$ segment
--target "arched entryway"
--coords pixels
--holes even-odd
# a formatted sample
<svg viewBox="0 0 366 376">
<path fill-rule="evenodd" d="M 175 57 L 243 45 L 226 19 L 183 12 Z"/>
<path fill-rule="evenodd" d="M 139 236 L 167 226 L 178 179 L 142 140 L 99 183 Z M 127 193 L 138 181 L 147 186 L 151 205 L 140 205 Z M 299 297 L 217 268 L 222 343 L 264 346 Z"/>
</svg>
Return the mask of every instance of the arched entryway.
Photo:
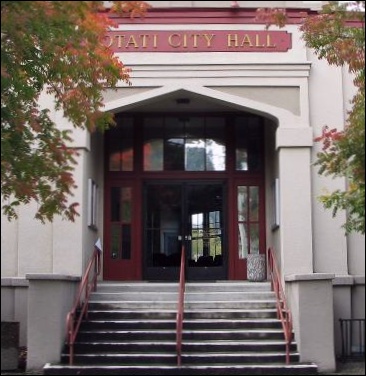
<svg viewBox="0 0 366 376">
<path fill-rule="evenodd" d="M 219 104 L 183 91 L 178 91 L 156 100 L 153 104 L 143 103 L 138 112 L 133 109 L 116 114 L 117 126 L 105 134 L 105 156 L 104 279 L 117 280 L 177 280 L 181 246 L 185 244 L 187 257 L 187 278 L 193 280 L 246 279 L 246 258 L 249 253 L 264 253 L 266 245 L 265 194 L 265 139 L 264 130 L 265 118 L 253 112 L 234 109 L 223 103 Z M 193 103 L 193 108 L 179 108 L 179 104 Z"/>
</svg>

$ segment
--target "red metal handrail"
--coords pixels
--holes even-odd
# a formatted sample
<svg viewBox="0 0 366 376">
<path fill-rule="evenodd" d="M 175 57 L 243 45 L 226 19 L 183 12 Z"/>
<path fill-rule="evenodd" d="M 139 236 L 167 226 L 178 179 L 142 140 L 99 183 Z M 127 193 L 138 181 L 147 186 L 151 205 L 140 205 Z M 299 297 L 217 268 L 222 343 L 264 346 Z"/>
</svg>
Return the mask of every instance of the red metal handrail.
<svg viewBox="0 0 366 376">
<path fill-rule="evenodd" d="M 74 345 L 78 331 L 80 327 L 83 317 L 87 318 L 89 300 L 91 292 L 96 290 L 97 278 L 100 273 L 100 261 L 101 263 L 100 251 L 96 246 L 95 249 L 80 283 L 78 292 L 72 310 L 67 315 L 66 322 L 67 334 L 67 338 L 69 346 L 69 364 L 72 365 L 74 356 Z M 77 317 L 77 311 L 81 311 Z M 93 273 L 91 279 L 90 278 L 90 273 Z"/>
<path fill-rule="evenodd" d="M 183 318 L 184 312 L 184 304 L 185 282 L 185 248 L 183 244 L 181 251 L 180 275 L 179 286 L 179 297 L 177 310 L 176 321 L 176 342 L 177 360 L 177 364 L 179 368 L 181 365 L 182 341 Z"/>
<path fill-rule="evenodd" d="M 267 256 L 267 263 L 270 275 L 271 282 L 272 288 L 276 296 L 276 300 L 277 316 L 281 321 L 285 339 L 286 345 L 286 364 L 290 364 L 290 347 L 293 337 L 292 330 L 293 332 L 292 318 L 291 313 L 287 306 L 285 294 L 282 286 L 280 273 L 279 273 L 273 249 L 268 247 Z"/>
</svg>

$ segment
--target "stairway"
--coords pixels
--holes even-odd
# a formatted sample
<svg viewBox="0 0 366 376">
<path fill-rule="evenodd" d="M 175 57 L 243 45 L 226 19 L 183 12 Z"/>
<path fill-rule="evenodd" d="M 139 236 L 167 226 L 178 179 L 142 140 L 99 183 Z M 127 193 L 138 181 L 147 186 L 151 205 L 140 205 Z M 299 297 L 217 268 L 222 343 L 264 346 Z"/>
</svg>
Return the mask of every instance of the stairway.
<svg viewBox="0 0 366 376">
<path fill-rule="evenodd" d="M 109 283 L 103 282 L 98 284 L 97 292 L 93 293 L 89 307 L 89 320 L 82 323 L 75 347 L 74 366 L 68 366 L 68 346 L 61 356 L 61 364 L 47 364 L 44 368 L 44 374 L 49 375 L 198 375 L 317 374 L 317 367 L 313 364 L 300 364 L 295 342 L 291 346 L 291 365 L 285 365 L 285 345 L 281 324 L 276 317 L 274 293 L 270 291 L 270 283 L 237 282 L 187 283 L 186 287 L 182 355 L 182 368 L 177 368 L 175 323 L 178 292 L 178 285 L 174 283 Z"/>
</svg>

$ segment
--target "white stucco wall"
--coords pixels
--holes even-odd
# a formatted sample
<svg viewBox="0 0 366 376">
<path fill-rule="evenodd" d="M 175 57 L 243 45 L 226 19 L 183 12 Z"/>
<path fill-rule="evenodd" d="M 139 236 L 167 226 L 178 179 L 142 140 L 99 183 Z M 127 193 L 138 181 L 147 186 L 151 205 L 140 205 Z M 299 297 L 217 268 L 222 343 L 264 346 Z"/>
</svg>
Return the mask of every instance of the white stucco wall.
<svg viewBox="0 0 366 376">
<path fill-rule="evenodd" d="M 265 164 L 266 168 L 265 175 L 266 203 L 265 201 L 266 209 L 266 248 L 272 247 L 276 253 L 276 257 L 278 264 L 278 266 L 281 265 L 281 254 L 280 250 L 281 244 L 281 227 L 273 228 L 273 221 L 274 211 L 276 210 L 273 198 L 273 186 L 275 179 L 279 179 L 279 153 L 277 149 L 275 140 L 276 128 L 274 124 L 268 120 L 265 120 Z M 281 208 L 277 207 L 277 211 Z"/>
<path fill-rule="evenodd" d="M 85 164 L 82 172 L 83 178 L 82 198 L 81 205 L 83 215 L 82 218 L 82 228 L 83 270 L 86 268 L 94 249 L 94 245 L 98 238 L 100 237 L 103 246 L 103 229 L 104 219 L 103 215 L 104 195 L 104 173 L 103 175 L 104 152 L 103 145 L 104 137 L 102 133 L 97 131 L 89 135 L 90 139 L 90 150 L 86 151 L 85 156 Z M 88 179 L 92 179 L 97 185 L 97 224 L 96 228 L 88 227 L 88 190 Z"/>
<path fill-rule="evenodd" d="M 281 148 L 279 154 L 280 162 L 279 160 L 280 169 L 279 173 L 280 185 L 280 199 L 281 205 L 280 209 L 281 225 L 281 268 L 283 276 L 296 273 L 312 273 L 313 269 L 312 238 L 311 209 L 310 182 L 310 152 L 309 148 L 304 147 L 300 148 Z"/>
<path fill-rule="evenodd" d="M 36 202 L 32 202 L 26 206 L 20 206 L 18 212 L 19 218 L 12 222 L 8 222 L 6 218 L 2 217 L 2 250 L 1 255 L 2 259 L 1 268 L 1 273 L 2 277 L 24 277 L 28 273 L 60 273 L 72 275 L 80 275 L 82 266 L 80 257 L 82 249 L 82 244 L 81 219 L 79 217 L 72 223 L 57 217 L 50 223 L 43 224 L 34 218 L 37 207 Z M 81 152 L 74 174 L 75 180 L 79 188 L 75 192 L 75 196 L 71 198 L 77 202 L 82 202 L 82 193 L 79 187 L 82 187 L 83 152 Z"/>
<path fill-rule="evenodd" d="M 333 179 L 329 177 L 318 176 L 318 167 L 312 167 L 313 210 L 313 226 L 314 236 L 313 240 L 314 248 L 314 270 L 317 272 L 332 272 L 338 274 L 347 274 L 347 259 L 346 238 L 344 232 L 341 227 L 345 220 L 345 215 L 341 212 L 333 219 L 331 210 L 325 210 L 317 198 L 326 192 L 330 192 L 336 189 L 345 189 L 345 179 Z M 329 67 L 325 61 L 319 61 L 314 55 L 309 52 L 309 57 L 312 62 L 312 70 L 309 82 L 310 106 L 310 119 L 314 134 L 314 137 L 320 136 L 324 125 L 328 125 L 333 128 L 343 129 L 344 123 L 344 115 L 342 85 L 342 69 L 335 67 Z M 316 161 L 316 153 L 321 150 L 321 143 L 314 143 L 312 157 L 312 163 Z"/>
<path fill-rule="evenodd" d="M 360 276 L 365 276 L 365 239 L 363 235 L 353 233 L 349 235 L 347 239 L 348 249 L 348 263 L 349 273 L 353 275 Z"/>
<path fill-rule="evenodd" d="M 347 249 L 348 270 L 349 274 L 357 276 L 365 276 L 365 236 L 356 233 L 352 233 L 347 236 Z M 347 67 L 343 67 L 342 70 L 343 94 L 344 102 L 344 118 L 347 119 L 347 113 L 352 107 L 351 100 L 356 92 L 356 88 L 353 84 L 353 76 L 349 74 Z M 364 318 L 364 312 L 363 315 Z"/>
<path fill-rule="evenodd" d="M 18 221 L 14 220 L 10 223 L 1 213 L 1 277 L 9 277 L 18 275 Z"/>
<path fill-rule="evenodd" d="M 50 116 L 58 125 L 60 129 L 67 129 L 72 131 L 73 142 L 69 145 L 78 152 L 77 162 L 73 174 L 77 188 L 73 192 L 74 196 L 70 197 L 69 202 L 77 202 L 80 216 L 76 217 L 75 222 L 70 222 L 59 217 L 55 217 L 52 223 L 42 224 L 33 218 L 38 205 L 34 202 L 18 209 L 19 218 L 10 222 L 2 215 L 1 220 L 2 224 L 1 241 L 2 250 L 1 255 L 1 269 L 2 277 L 23 277 L 28 273 L 55 273 L 80 276 L 93 250 L 93 245 L 103 227 L 102 215 L 98 216 L 98 232 L 87 227 L 88 201 L 88 179 L 92 178 L 98 185 L 98 206 L 99 214 L 103 213 L 103 138 L 101 134 L 90 137 L 88 130 L 74 129 L 72 125 L 68 123 L 61 113 L 54 110 L 52 97 L 44 94 L 41 98 L 41 106 L 51 108 Z"/>
</svg>

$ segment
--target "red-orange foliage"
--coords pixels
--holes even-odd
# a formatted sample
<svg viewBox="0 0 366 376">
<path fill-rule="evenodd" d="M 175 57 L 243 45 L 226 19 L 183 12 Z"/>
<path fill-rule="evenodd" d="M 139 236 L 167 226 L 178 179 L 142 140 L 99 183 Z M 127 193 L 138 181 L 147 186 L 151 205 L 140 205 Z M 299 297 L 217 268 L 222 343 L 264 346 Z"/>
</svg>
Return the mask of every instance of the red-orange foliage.
<svg viewBox="0 0 366 376">
<path fill-rule="evenodd" d="M 34 199 L 38 204 L 38 211 L 35 217 L 43 221 L 52 219 L 57 213 L 73 221 L 77 214 L 76 203 L 68 204 L 68 198 L 76 186 L 72 174 L 77 154 L 69 147 L 71 140 L 69 132 L 58 129 L 51 116 L 49 109 L 40 109 L 39 104 L 40 95 L 45 92 L 53 96 L 56 110 L 61 110 L 63 114 L 75 127 L 86 128 L 93 132 L 96 128 L 103 129 L 113 122 L 113 115 L 102 111 L 102 93 L 105 88 L 113 88 L 120 80 L 130 85 L 129 76 L 130 71 L 101 41 L 106 32 L 114 24 L 107 12 L 114 12 L 131 17 L 143 15 L 149 7 L 144 1 L 115 1 L 111 10 L 106 10 L 101 1 L 1 1 L 1 115 L 1 188 L 4 201 L 3 212 L 10 218 L 17 217 L 16 206 Z"/>
</svg>

